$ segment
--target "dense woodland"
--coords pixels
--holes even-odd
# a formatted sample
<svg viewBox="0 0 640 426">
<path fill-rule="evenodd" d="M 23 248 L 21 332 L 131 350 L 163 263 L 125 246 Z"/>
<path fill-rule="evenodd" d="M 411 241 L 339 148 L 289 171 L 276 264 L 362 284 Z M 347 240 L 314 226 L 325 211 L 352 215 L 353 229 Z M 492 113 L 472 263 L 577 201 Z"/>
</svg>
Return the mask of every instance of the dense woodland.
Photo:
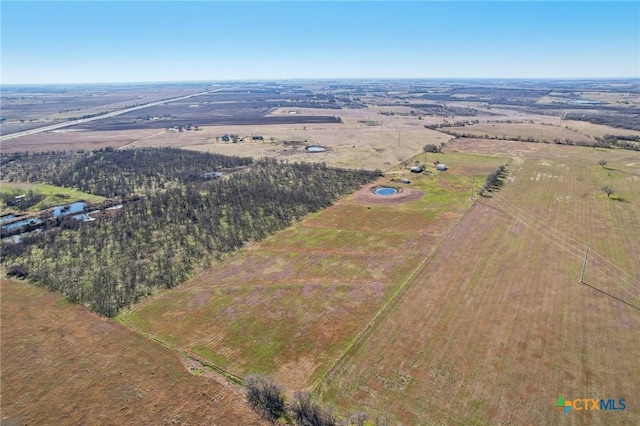
<svg viewBox="0 0 640 426">
<path fill-rule="evenodd" d="M 207 180 L 197 177 L 208 171 L 250 163 L 251 160 L 178 150 L 147 149 L 136 151 L 104 151 L 85 153 L 18 156 L 3 166 L 7 175 L 17 180 L 34 180 L 61 185 L 65 184 L 100 195 L 128 197 L 135 193 L 141 195 L 126 203 L 121 212 L 113 218 L 84 223 L 68 219 L 62 226 L 45 232 L 18 245 L 3 244 L 3 260 L 10 273 L 26 277 L 37 284 L 59 291 L 75 302 L 86 304 L 103 315 L 114 316 L 121 309 L 160 289 L 171 288 L 249 241 L 258 240 L 287 226 L 310 212 L 318 210 L 373 179 L 379 174 L 372 172 L 330 168 L 322 164 L 285 164 L 270 160 L 253 161 L 250 167 L 221 179 Z M 47 164 L 61 164 L 60 170 Z"/>
<path fill-rule="evenodd" d="M 2 179 L 26 182 L 45 182 L 60 186 L 73 187 L 97 195 L 108 197 L 124 197 L 149 190 L 163 189 L 174 184 L 182 184 L 198 179 L 203 173 L 249 165 L 253 160 L 247 157 L 234 157 L 167 148 L 151 148 L 132 150 L 115 150 L 107 148 L 96 152 L 58 152 L 30 154 L 26 153 L 9 154 L 2 157 Z"/>
</svg>

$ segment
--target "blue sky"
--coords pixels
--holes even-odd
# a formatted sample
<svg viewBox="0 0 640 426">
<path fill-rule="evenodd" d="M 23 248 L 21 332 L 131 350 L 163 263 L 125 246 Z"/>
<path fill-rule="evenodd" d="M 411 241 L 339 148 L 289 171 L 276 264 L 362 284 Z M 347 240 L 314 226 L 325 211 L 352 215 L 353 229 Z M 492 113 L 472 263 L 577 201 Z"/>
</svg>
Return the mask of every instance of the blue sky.
<svg viewBox="0 0 640 426">
<path fill-rule="evenodd" d="M 2 0 L 1 5 L 1 83 L 6 84 L 33 83 L 67 83 L 304 78 L 573 78 L 640 77 L 640 2 L 358 2 L 153 2 L 23 2 Z"/>
</svg>

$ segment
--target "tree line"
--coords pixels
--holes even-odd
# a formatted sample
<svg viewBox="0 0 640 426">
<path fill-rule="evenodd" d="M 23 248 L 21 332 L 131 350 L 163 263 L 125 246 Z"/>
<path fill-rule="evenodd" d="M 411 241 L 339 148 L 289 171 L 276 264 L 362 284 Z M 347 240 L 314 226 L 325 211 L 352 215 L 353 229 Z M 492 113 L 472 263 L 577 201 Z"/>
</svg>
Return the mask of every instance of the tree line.
<svg viewBox="0 0 640 426">
<path fill-rule="evenodd" d="M 324 164 L 280 163 L 274 160 L 263 160 L 253 163 L 248 171 L 217 180 L 189 179 L 179 173 L 201 163 L 212 168 L 218 163 L 203 162 L 196 157 L 210 154 L 188 153 L 174 160 L 165 150 L 142 150 L 121 157 L 132 161 L 119 164 L 103 151 L 89 155 L 80 155 L 80 161 L 61 175 L 81 189 L 103 195 L 113 194 L 113 188 L 122 188 L 118 194 L 142 193 L 135 200 L 128 202 L 116 217 L 86 223 L 70 220 L 68 226 L 61 226 L 27 239 L 16 247 L 4 243 L 2 258 L 9 272 L 15 272 L 42 286 L 61 292 L 74 302 L 82 303 L 107 316 L 114 316 L 121 309 L 159 290 L 173 287 L 249 241 L 259 240 L 288 226 L 308 213 L 330 205 L 338 198 L 353 191 L 378 176 L 377 172 L 331 168 Z M 50 183 L 60 183 L 60 174 L 49 175 Z M 233 158 L 224 164 L 239 164 Z M 87 182 L 80 181 L 78 176 L 86 176 Z M 134 164 L 141 164 L 140 169 L 135 169 Z"/>
<path fill-rule="evenodd" d="M 501 165 L 489 174 L 486 179 L 484 184 L 478 189 L 478 195 L 485 196 L 487 191 L 497 190 L 503 183 L 502 179 L 506 173 L 507 164 Z"/>
</svg>

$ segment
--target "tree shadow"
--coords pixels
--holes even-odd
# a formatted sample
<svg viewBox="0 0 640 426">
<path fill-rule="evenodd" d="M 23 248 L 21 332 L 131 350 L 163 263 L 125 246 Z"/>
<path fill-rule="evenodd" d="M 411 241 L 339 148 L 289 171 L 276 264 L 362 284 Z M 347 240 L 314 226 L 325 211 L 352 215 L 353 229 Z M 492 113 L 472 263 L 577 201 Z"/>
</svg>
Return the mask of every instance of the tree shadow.
<svg viewBox="0 0 640 426">
<path fill-rule="evenodd" d="M 612 195 L 611 197 L 608 197 L 612 200 L 624 203 L 630 203 L 630 201 L 620 196 L 616 195 Z"/>
</svg>

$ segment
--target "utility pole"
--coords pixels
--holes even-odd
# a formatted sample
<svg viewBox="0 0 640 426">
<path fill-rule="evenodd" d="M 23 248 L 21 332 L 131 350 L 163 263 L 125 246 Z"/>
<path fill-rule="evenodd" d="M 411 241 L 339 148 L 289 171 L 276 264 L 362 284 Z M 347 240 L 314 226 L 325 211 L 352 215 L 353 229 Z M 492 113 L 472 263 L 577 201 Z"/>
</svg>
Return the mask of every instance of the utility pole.
<svg viewBox="0 0 640 426">
<path fill-rule="evenodd" d="M 589 244 L 586 251 L 582 269 L 580 278 L 579 283 L 584 283 L 584 281 L 583 280 L 586 268 L 588 255 L 590 248 L 590 244 Z"/>
</svg>

